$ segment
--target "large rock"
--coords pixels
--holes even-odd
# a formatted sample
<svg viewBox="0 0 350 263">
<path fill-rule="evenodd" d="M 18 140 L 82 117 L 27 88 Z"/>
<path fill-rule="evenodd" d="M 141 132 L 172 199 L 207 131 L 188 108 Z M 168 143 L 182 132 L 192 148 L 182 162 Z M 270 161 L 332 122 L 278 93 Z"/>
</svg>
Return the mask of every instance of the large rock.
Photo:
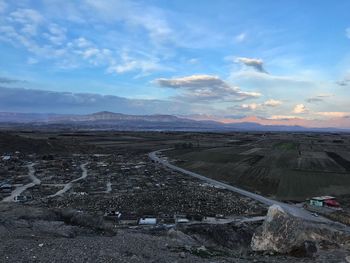
<svg viewBox="0 0 350 263">
<path fill-rule="evenodd" d="M 234 250 L 242 250 L 248 248 L 250 244 L 256 225 L 254 224 L 215 224 L 193 224 L 185 226 L 179 226 L 178 228 L 186 234 L 208 247 L 217 246 L 223 247 Z"/>
<path fill-rule="evenodd" d="M 296 255 L 297 256 L 312 256 L 316 251 L 316 244 L 321 241 L 325 240 L 336 243 L 340 243 L 348 241 L 350 237 L 338 231 L 323 225 L 306 222 L 299 218 L 294 217 L 288 214 L 278 205 L 272 205 L 269 209 L 265 220 L 263 224 L 254 234 L 251 241 L 251 248 L 255 251 L 271 251 L 279 253 Z"/>
</svg>

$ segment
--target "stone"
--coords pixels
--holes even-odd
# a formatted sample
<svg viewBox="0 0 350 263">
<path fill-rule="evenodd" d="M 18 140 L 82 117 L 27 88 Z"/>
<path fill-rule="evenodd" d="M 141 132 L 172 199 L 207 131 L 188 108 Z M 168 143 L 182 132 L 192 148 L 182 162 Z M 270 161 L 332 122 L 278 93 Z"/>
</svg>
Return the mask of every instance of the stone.
<svg viewBox="0 0 350 263">
<path fill-rule="evenodd" d="M 266 218 L 261 227 L 258 228 L 253 235 L 251 242 L 251 247 L 253 251 L 270 251 L 282 254 L 291 254 L 303 256 L 312 256 L 317 250 L 317 244 L 325 240 L 332 243 L 340 243 L 350 239 L 350 237 L 344 233 L 340 232 L 325 225 L 312 223 L 293 216 L 287 213 L 278 205 L 273 205 L 268 210 Z"/>
</svg>

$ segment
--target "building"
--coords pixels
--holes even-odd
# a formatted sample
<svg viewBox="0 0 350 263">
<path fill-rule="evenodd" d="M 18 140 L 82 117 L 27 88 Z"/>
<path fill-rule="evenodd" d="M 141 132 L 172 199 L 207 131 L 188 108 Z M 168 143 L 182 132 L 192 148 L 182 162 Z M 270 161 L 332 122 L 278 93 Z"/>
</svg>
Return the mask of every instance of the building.
<svg viewBox="0 0 350 263">
<path fill-rule="evenodd" d="M 340 206 L 338 202 L 337 202 L 335 197 L 329 196 L 322 196 L 318 197 L 314 197 L 309 200 L 310 205 L 320 207 L 328 207 L 339 208 Z"/>
<path fill-rule="evenodd" d="M 138 222 L 139 225 L 156 225 L 157 223 L 157 219 L 155 218 L 140 218 Z"/>
</svg>

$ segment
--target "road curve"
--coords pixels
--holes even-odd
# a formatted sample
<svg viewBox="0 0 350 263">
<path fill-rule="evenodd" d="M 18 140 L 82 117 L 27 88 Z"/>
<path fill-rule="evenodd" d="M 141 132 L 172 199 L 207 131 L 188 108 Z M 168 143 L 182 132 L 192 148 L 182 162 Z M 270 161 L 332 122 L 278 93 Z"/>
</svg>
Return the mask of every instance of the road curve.
<svg viewBox="0 0 350 263">
<path fill-rule="evenodd" d="M 22 186 L 18 187 L 13 191 L 12 192 L 10 196 L 6 197 L 1 201 L 3 202 L 14 202 L 14 199 L 15 197 L 20 195 L 26 190 L 37 185 L 41 184 L 41 181 L 35 175 L 35 167 L 34 169 L 35 164 L 33 163 L 31 163 L 27 165 L 28 171 L 28 175 L 27 175 L 31 180 L 31 182 Z"/>
<path fill-rule="evenodd" d="M 85 163 L 80 165 L 80 167 L 82 171 L 82 176 L 69 182 L 64 185 L 64 188 L 58 191 L 54 194 L 47 196 L 47 198 L 52 198 L 57 196 L 61 196 L 66 193 L 66 192 L 72 188 L 73 184 L 74 183 L 86 178 L 88 174 L 87 175 L 87 171 L 86 167 L 88 164 L 88 162 Z"/>
<path fill-rule="evenodd" d="M 310 221 L 318 222 L 323 223 L 330 223 L 334 224 L 335 222 L 320 216 L 318 217 L 313 216 L 310 212 L 301 208 L 295 206 L 271 199 L 265 197 L 242 189 L 237 187 L 232 186 L 224 183 L 204 176 L 184 169 L 169 163 L 165 160 L 158 157 L 157 154 L 167 150 L 171 150 L 171 148 L 167 148 L 169 149 L 164 149 L 152 152 L 148 155 L 151 160 L 173 170 L 181 173 L 204 181 L 212 185 L 221 187 L 231 191 L 245 196 L 260 202 L 268 206 L 274 205 L 278 205 L 282 207 L 286 212 L 294 216 Z"/>
</svg>

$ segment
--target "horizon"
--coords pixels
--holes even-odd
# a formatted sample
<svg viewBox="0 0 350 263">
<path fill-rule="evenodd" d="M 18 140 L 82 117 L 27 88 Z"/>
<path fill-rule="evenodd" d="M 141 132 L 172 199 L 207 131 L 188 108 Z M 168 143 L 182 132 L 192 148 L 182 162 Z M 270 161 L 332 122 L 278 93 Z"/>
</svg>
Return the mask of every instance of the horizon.
<svg viewBox="0 0 350 263">
<path fill-rule="evenodd" d="M 199 5 L 182 1 L 171 2 L 159 1 L 121 1 L 117 0 L 99 1 L 84 0 L 62 4 L 59 0 L 14 2 L 0 0 L 0 51 L 3 58 L 0 62 L 0 112 L 72 114 L 88 114 L 105 111 L 136 115 L 172 115 L 197 120 L 212 120 L 224 123 L 255 122 L 264 125 L 282 125 L 312 127 L 350 128 L 350 23 L 348 19 L 349 1 L 339 1 L 335 4 L 330 1 L 297 1 L 282 3 L 274 1 L 218 1 L 214 4 L 210 1 L 204 1 Z"/>
</svg>

